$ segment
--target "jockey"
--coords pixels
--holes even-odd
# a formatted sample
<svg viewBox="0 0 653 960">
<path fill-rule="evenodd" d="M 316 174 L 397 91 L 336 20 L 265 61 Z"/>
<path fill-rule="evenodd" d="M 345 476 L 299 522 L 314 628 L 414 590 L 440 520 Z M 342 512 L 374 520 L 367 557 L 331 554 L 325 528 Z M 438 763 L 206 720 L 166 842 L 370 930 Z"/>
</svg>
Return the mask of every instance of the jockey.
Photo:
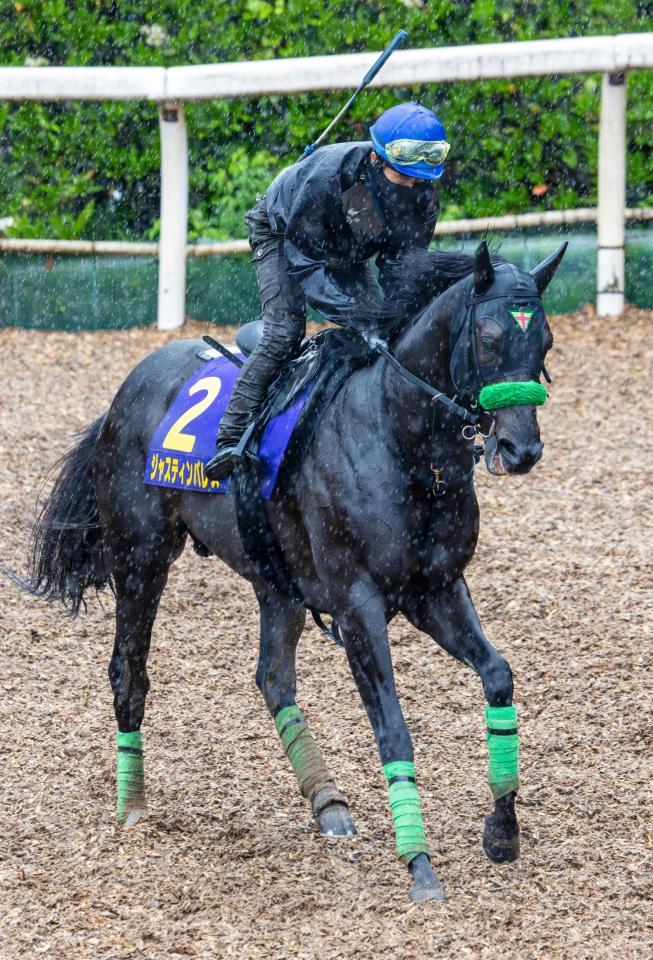
<svg viewBox="0 0 653 960">
<path fill-rule="evenodd" d="M 242 370 L 220 427 L 216 454 L 206 467 L 209 479 L 225 479 L 237 464 L 236 445 L 262 406 L 268 388 L 286 360 L 297 355 L 305 332 L 307 303 L 326 320 L 364 332 L 383 336 L 401 319 L 400 310 L 384 296 L 384 266 L 408 248 L 429 246 L 440 211 L 435 181 L 441 177 L 449 146 L 443 125 L 434 113 L 413 101 L 387 109 L 370 129 L 371 141 L 326 145 L 281 172 L 246 216 L 264 320 L 263 336 Z M 376 283 L 368 262 L 375 254 L 380 286 Z"/>
</svg>

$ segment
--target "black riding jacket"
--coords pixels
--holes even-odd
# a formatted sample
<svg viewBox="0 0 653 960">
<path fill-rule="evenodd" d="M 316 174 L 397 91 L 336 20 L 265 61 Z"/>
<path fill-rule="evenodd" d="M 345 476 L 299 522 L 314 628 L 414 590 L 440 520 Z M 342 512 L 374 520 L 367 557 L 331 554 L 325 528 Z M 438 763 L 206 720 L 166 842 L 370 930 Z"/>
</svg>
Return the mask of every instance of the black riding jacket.
<svg viewBox="0 0 653 960">
<path fill-rule="evenodd" d="M 334 322 L 349 324 L 361 308 L 372 314 L 380 309 L 383 299 L 367 261 L 376 254 L 381 288 L 385 291 L 384 264 L 409 247 L 427 247 L 432 238 L 439 211 L 437 192 L 433 181 L 418 181 L 412 188 L 393 184 L 384 176 L 380 162 L 371 162 L 372 143 L 335 144 L 319 148 L 315 153 L 285 169 L 274 180 L 266 194 L 268 216 L 272 232 L 283 237 L 289 275 L 295 279 L 308 303 L 323 317 Z"/>
</svg>

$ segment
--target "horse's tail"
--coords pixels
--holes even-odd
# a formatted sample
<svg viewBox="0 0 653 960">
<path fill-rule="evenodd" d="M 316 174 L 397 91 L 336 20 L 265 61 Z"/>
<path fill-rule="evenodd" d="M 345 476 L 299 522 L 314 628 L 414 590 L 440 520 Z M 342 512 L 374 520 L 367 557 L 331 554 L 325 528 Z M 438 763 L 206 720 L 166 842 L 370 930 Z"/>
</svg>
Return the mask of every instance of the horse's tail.
<svg viewBox="0 0 653 960">
<path fill-rule="evenodd" d="M 104 418 L 100 418 L 86 429 L 75 444 L 61 459 L 56 466 L 61 468 L 51 493 L 43 506 L 33 527 L 29 549 L 27 577 L 19 581 L 24 588 L 34 595 L 49 601 L 60 601 L 69 608 L 72 617 L 78 614 L 86 590 L 92 586 L 97 592 L 111 582 L 104 560 L 103 538 L 98 507 L 92 480 L 93 452 Z"/>
</svg>

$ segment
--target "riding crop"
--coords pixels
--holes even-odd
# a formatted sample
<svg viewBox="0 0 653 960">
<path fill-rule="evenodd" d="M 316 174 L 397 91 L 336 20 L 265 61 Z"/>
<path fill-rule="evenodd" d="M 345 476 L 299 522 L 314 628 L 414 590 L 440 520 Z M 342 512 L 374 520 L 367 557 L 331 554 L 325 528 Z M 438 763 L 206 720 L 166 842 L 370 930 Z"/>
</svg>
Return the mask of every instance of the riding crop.
<svg viewBox="0 0 653 960">
<path fill-rule="evenodd" d="M 336 116 L 318 138 L 311 144 L 306 146 L 300 160 L 313 153 L 324 141 L 332 129 L 349 110 L 359 95 L 378 73 L 397 47 L 401 45 L 408 36 L 407 30 L 399 30 L 390 43 L 381 54 L 364 77 L 356 90 Z"/>
</svg>

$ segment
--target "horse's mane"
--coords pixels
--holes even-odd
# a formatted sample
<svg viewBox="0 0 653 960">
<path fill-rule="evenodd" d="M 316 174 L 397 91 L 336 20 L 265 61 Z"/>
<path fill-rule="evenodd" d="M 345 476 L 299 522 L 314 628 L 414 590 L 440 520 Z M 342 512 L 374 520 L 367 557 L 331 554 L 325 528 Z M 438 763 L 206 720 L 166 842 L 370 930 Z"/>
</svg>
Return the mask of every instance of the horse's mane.
<svg viewBox="0 0 653 960">
<path fill-rule="evenodd" d="M 382 280 L 386 298 L 402 305 L 407 312 L 413 314 L 457 282 L 473 273 L 475 262 L 475 256 L 458 252 L 449 252 L 419 248 L 412 248 L 403 252 L 395 259 L 384 264 Z M 493 264 L 506 262 L 496 254 L 491 257 Z"/>
</svg>

